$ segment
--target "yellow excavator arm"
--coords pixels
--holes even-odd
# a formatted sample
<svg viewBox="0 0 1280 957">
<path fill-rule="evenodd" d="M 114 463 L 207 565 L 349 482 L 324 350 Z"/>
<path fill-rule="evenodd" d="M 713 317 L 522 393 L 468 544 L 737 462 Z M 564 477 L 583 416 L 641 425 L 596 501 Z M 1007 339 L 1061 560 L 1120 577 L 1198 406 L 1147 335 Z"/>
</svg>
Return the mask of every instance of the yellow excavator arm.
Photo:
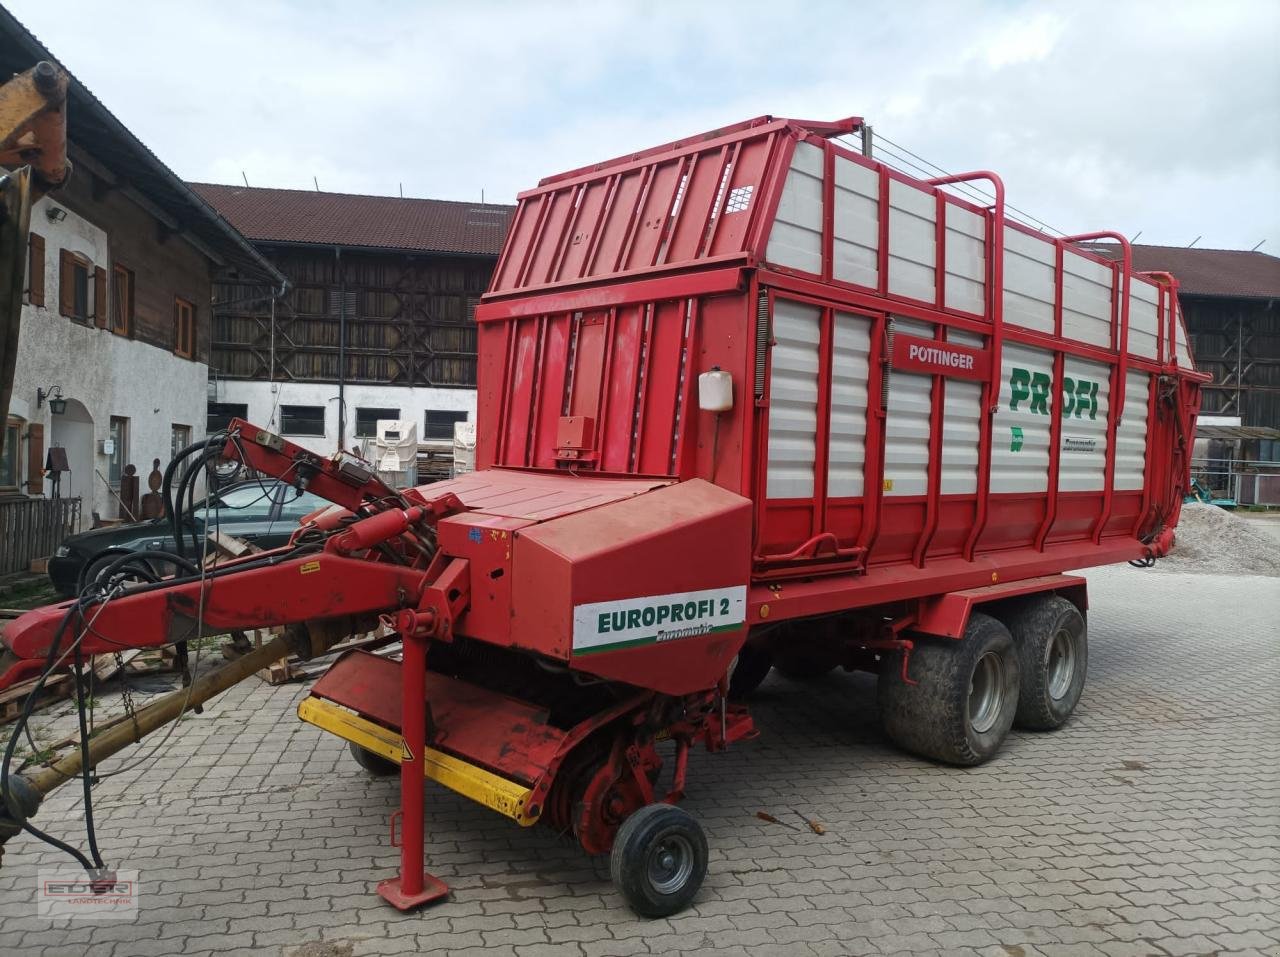
<svg viewBox="0 0 1280 957">
<path fill-rule="evenodd" d="M 9 171 L 0 176 L 0 455 L 2 453 L 14 377 L 22 307 L 31 205 L 40 197 L 64 184 L 70 175 L 66 139 L 66 108 L 68 81 L 66 73 L 47 61 L 43 61 L 0 86 L 0 165 Z"/>
</svg>

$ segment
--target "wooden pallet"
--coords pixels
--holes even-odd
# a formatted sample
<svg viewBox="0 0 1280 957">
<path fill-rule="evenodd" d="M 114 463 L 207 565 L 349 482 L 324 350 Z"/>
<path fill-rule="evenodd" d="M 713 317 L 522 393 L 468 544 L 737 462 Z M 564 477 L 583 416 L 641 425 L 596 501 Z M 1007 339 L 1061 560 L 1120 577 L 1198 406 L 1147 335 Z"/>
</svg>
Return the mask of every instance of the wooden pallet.
<svg viewBox="0 0 1280 957">
<path fill-rule="evenodd" d="M 35 689 L 40 680 L 36 677 L 16 684 L 0 693 L 0 725 L 15 720 L 23 710 L 28 697 Z M 42 709 L 70 697 L 74 690 L 74 681 L 70 674 L 64 673 L 51 676 L 44 684 L 34 705 L 33 711 Z"/>
</svg>

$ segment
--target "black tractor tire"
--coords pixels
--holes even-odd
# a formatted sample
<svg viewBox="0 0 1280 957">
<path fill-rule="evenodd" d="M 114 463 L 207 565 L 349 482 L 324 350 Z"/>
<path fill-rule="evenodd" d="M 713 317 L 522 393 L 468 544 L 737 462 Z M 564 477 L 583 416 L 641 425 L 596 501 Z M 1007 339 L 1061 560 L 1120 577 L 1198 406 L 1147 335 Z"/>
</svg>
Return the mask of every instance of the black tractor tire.
<svg viewBox="0 0 1280 957">
<path fill-rule="evenodd" d="M 130 553 L 121 551 L 102 552 L 92 558 L 83 568 L 82 576 L 78 583 L 78 591 L 83 591 L 86 586 L 96 583 L 101 575 L 112 565 Z M 123 562 L 116 567 L 112 574 L 113 579 L 117 581 L 136 581 L 147 580 L 146 576 L 157 577 L 151 566 L 142 555 L 138 555 L 137 561 Z M 142 572 L 144 577 L 139 577 L 138 572 Z"/>
<path fill-rule="evenodd" d="M 751 695 L 760 685 L 768 675 L 772 668 L 772 657 L 768 650 L 762 647 L 744 644 L 731 668 L 729 679 L 729 698 L 735 700 L 742 700 Z"/>
<path fill-rule="evenodd" d="M 1038 731 L 1056 730 L 1068 721 L 1079 701 L 1086 682 L 1088 663 L 1087 628 L 1085 618 L 1073 602 L 1059 596 L 1040 596 L 1020 604 L 1004 616 L 1017 648 L 1020 677 L 1020 690 L 1015 722 L 1019 728 Z"/>
<path fill-rule="evenodd" d="M 643 806 L 625 819 L 619 829 L 611 852 L 610 867 L 612 880 L 635 914 L 641 917 L 653 918 L 669 916 L 686 908 L 700 888 L 707 870 L 708 850 L 703 830 L 693 817 L 677 806 L 661 803 Z"/>
<path fill-rule="evenodd" d="M 388 777 L 400 774 L 400 766 L 395 762 L 385 758 L 353 742 L 349 742 L 349 749 L 356 763 L 375 777 Z"/>
<path fill-rule="evenodd" d="M 1011 728 L 1018 705 L 1019 682 L 1018 659 L 1012 636 L 1001 622 L 985 613 L 973 612 L 961 640 L 918 638 L 908 660 L 907 680 L 903 680 L 902 651 L 886 656 L 879 678 L 878 695 L 881 719 L 886 734 L 898 746 L 917 755 L 954 765 L 971 766 L 985 762 L 997 752 Z"/>
</svg>

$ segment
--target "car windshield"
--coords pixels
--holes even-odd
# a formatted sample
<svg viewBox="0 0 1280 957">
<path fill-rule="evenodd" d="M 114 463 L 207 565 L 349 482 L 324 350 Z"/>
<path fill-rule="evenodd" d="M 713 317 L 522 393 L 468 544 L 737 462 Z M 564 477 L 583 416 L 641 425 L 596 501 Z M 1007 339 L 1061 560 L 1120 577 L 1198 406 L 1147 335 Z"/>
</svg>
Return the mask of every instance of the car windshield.
<svg viewBox="0 0 1280 957">
<path fill-rule="evenodd" d="M 198 502 L 192 512 L 193 517 L 202 522 L 207 504 L 210 511 L 210 520 L 215 523 L 231 523 L 253 521 L 265 521 L 269 519 L 276 485 L 269 483 L 252 483 L 224 490 L 210 497 L 208 502 Z"/>
<path fill-rule="evenodd" d="M 280 515 L 280 519 L 291 524 L 296 524 L 306 515 L 329 504 L 326 500 L 309 492 L 289 488 L 285 493 Z"/>
</svg>

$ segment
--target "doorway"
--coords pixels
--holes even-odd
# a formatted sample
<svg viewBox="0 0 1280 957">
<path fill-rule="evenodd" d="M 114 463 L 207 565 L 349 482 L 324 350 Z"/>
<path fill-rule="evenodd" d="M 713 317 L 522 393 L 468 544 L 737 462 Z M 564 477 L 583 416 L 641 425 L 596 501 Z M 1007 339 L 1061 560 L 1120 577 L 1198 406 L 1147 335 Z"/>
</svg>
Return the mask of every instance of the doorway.
<svg viewBox="0 0 1280 957">
<path fill-rule="evenodd" d="M 65 449 L 69 472 L 62 474 L 60 494 L 63 498 L 81 498 L 80 514 L 80 528 L 87 528 L 91 524 L 93 507 L 94 459 L 94 426 L 93 419 L 84 405 L 76 399 L 67 399 L 65 411 L 61 414 L 51 416 L 50 447 L 59 446 Z M 51 484 L 46 480 L 45 493 L 51 495 Z"/>
</svg>

